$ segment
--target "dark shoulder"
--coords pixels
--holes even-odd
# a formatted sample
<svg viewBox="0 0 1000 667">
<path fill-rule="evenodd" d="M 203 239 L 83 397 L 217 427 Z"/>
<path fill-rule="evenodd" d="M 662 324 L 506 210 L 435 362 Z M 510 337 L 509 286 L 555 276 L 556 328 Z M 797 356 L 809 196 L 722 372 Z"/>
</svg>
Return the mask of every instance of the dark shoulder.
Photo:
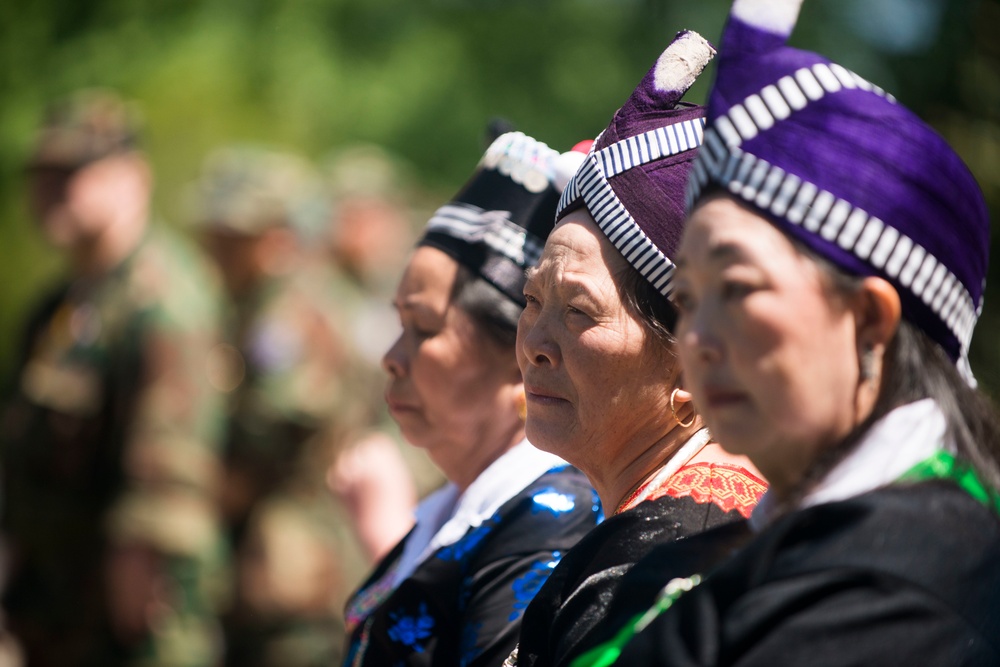
<svg viewBox="0 0 1000 667">
<path fill-rule="evenodd" d="M 601 509 L 598 497 L 584 474 L 572 466 L 560 466 L 546 472 L 501 506 L 490 522 L 508 539 L 519 537 L 527 544 L 531 543 L 543 545 L 554 541 L 565 544 L 565 536 L 560 536 L 560 529 L 554 526 L 574 526 L 572 541 L 573 545 L 596 525 L 601 515 Z M 549 534 L 537 532 L 548 529 L 557 531 Z"/>
<path fill-rule="evenodd" d="M 621 657 L 623 664 L 691 664 L 692 656 L 714 656 L 698 664 L 894 664 L 995 664 L 1000 623 L 995 600 L 1000 587 L 1000 518 L 953 483 L 942 480 L 884 488 L 843 501 L 828 503 L 796 511 L 774 521 L 737 553 L 708 574 L 706 579 L 632 640 Z"/>
<path fill-rule="evenodd" d="M 919 588 L 978 625 L 981 619 L 995 616 L 997 590 L 1000 586 L 1000 518 L 952 482 L 939 480 L 907 485 L 895 485 L 844 501 L 810 507 L 780 519 L 766 529 L 740 559 L 753 566 L 739 569 L 742 588 L 822 571 L 857 572 Z"/>
<path fill-rule="evenodd" d="M 953 483 L 946 481 L 930 481 L 907 485 L 896 485 L 868 493 L 848 500 L 811 507 L 780 519 L 762 532 L 757 551 L 773 550 L 775 566 L 790 574 L 803 567 L 891 567 L 923 576 L 944 576 L 929 560 L 933 558 L 945 558 L 949 561 L 948 573 L 975 569 L 976 563 L 1000 550 L 1000 519 L 989 509 Z"/>
<path fill-rule="evenodd" d="M 543 666 L 565 664 L 598 641 L 613 610 L 628 600 L 622 584 L 631 578 L 633 569 L 646 562 L 651 554 L 697 539 L 694 535 L 717 523 L 729 533 L 744 535 L 748 532 L 738 511 L 724 512 L 715 504 L 697 502 L 690 496 L 679 497 L 665 496 L 639 504 L 622 513 L 609 517 L 580 541 L 561 561 L 526 611 L 520 639 L 523 664 Z M 644 573 L 658 581 L 663 572 L 657 570 L 658 565 L 651 565 Z M 651 601 L 663 583 L 658 583 L 648 594 L 641 589 L 643 601 Z M 667 571 L 684 570 L 695 557 L 690 556 Z"/>
<path fill-rule="evenodd" d="M 615 572 L 614 580 L 655 549 L 714 527 L 743 522 L 737 511 L 724 512 L 714 503 L 701 503 L 689 496 L 679 498 L 664 496 L 654 500 L 646 501 L 622 513 L 609 517 L 582 539 L 566 557 L 553 577 L 553 587 L 557 583 L 564 590 L 561 597 L 566 598 L 588 579 L 607 571 Z M 595 581 L 607 582 L 605 577 L 598 577 Z"/>
<path fill-rule="evenodd" d="M 71 285 L 68 281 L 60 281 L 58 284 L 51 286 L 44 290 L 41 296 L 32 304 L 23 329 L 25 340 L 25 351 L 27 354 L 27 346 L 30 345 L 30 341 L 53 317 L 58 309 L 65 302 Z"/>
</svg>

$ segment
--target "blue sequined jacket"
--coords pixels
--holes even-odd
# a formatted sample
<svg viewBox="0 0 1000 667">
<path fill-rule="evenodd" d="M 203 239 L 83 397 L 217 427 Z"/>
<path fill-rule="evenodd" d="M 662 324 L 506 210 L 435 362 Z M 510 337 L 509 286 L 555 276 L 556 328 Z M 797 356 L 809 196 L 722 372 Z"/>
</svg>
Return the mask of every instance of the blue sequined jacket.
<svg viewBox="0 0 1000 667">
<path fill-rule="evenodd" d="M 443 547 L 421 563 L 410 576 L 389 591 L 382 583 L 401 557 L 407 537 L 380 563 L 348 604 L 349 633 L 344 666 L 409 666 L 498 667 L 515 646 L 523 611 L 565 553 L 603 518 L 599 501 L 585 476 L 573 467 L 563 466 L 548 471 L 504 504 L 493 515 L 456 542 Z M 375 607 L 366 615 L 358 616 L 357 609 Z"/>
</svg>

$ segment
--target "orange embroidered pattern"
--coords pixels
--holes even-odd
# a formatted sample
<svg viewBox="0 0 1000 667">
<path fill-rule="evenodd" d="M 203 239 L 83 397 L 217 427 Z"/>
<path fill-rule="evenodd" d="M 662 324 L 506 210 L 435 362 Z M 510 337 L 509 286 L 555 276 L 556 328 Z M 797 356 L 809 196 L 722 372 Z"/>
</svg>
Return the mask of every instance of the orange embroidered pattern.
<svg viewBox="0 0 1000 667">
<path fill-rule="evenodd" d="M 736 510 L 747 519 L 767 488 L 767 484 L 744 468 L 728 464 L 708 463 L 696 463 L 682 468 L 663 485 L 647 496 L 646 500 L 653 500 L 668 495 L 677 498 L 689 496 L 697 503 L 712 502 L 725 511 Z"/>
</svg>

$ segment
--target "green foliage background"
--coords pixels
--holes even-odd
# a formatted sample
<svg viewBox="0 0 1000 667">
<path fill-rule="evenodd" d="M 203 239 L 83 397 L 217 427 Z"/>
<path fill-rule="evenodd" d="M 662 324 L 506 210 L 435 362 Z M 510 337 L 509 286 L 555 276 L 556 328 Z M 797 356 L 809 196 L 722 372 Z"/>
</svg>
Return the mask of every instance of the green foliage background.
<svg viewBox="0 0 1000 667">
<path fill-rule="evenodd" d="M 146 147 L 158 176 L 156 203 L 160 215 L 174 222 L 183 219 L 182 193 L 210 148 L 234 141 L 257 141 L 285 146 L 317 159 L 344 143 L 376 141 L 410 161 L 421 184 L 438 202 L 459 187 L 480 155 L 486 120 L 501 115 L 528 133 L 560 149 L 598 133 L 677 30 L 691 27 L 717 43 L 730 0 L 136 0 L 13 0 L 0 4 L 0 372 L 10 369 L 20 323 L 33 297 L 62 270 L 59 258 L 42 245 L 26 212 L 21 169 L 46 102 L 81 86 L 111 86 L 140 101 L 147 121 Z M 1000 3 L 996 0 L 807 0 L 793 43 L 826 54 L 886 88 L 939 129 L 968 161 L 996 212 L 1000 207 Z M 987 390 L 1000 390 L 1000 284 L 997 261 L 974 345 L 973 366 Z M 710 77 L 703 77 L 688 99 L 703 102 Z"/>
</svg>

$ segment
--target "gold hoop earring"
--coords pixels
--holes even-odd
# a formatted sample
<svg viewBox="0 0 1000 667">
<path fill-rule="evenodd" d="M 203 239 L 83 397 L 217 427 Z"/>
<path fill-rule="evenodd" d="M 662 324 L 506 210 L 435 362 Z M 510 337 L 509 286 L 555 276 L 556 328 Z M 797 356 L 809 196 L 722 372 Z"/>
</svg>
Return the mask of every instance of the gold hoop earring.
<svg viewBox="0 0 1000 667">
<path fill-rule="evenodd" d="M 675 407 L 675 397 L 679 389 L 675 387 L 671 393 L 669 401 L 671 411 L 673 418 L 678 425 L 685 428 L 691 426 L 695 420 L 695 416 L 693 413 L 687 422 L 682 422 L 678 416 Z"/>
</svg>

